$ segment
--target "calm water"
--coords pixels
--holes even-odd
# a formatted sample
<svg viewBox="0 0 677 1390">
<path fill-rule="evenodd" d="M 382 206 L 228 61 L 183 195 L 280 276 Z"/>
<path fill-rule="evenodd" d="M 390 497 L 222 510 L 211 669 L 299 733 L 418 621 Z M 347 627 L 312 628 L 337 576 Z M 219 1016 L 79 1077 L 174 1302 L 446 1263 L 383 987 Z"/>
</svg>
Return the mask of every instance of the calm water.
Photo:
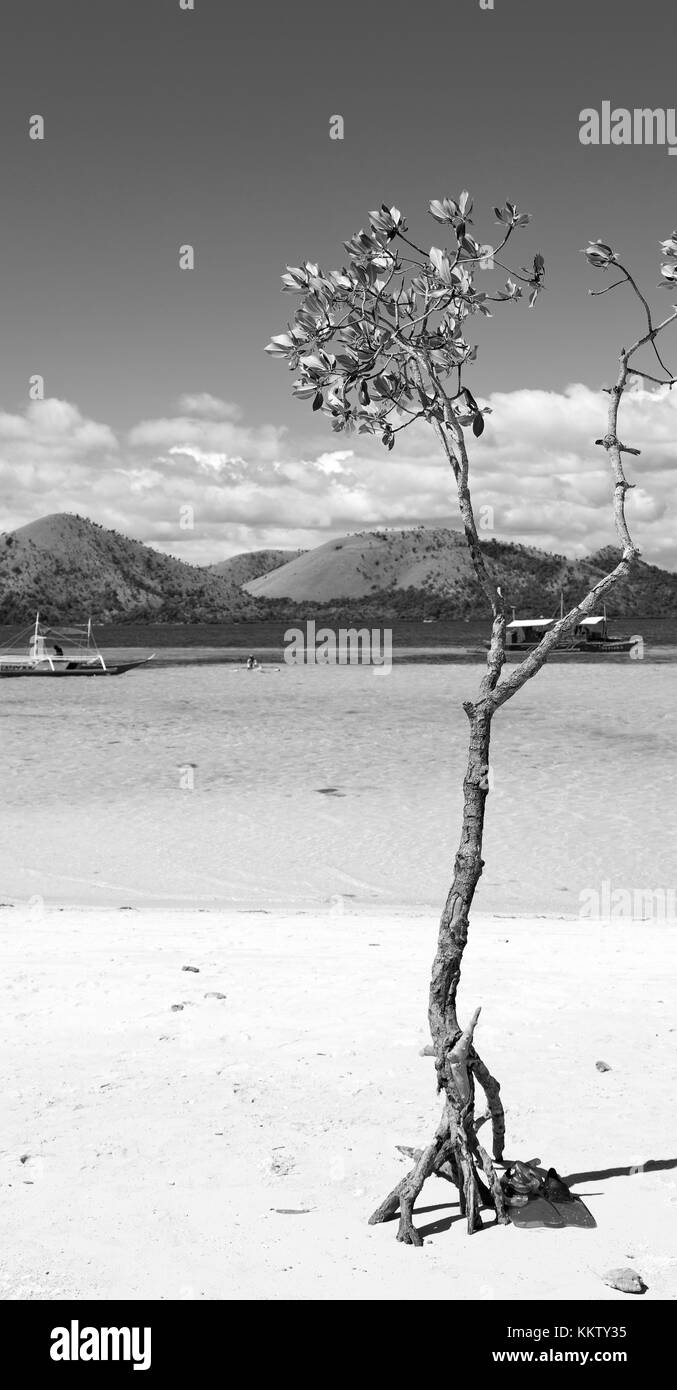
<svg viewBox="0 0 677 1390">
<path fill-rule="evenodd" d="M 284 668 L 279 675 L 237 675 L 223 666 L 150 669 L 111 680 L 21 680 L 0 682 L 0 729 L 5 796 L 0 849 L 0 890 L 4 900 L 144 904 L 324 907 L 338 913 L 363 904 L 439 909 L 446 892 L 459 828 L 460 792 L 468 724 L 460 703 L 476 690 L 481 667 L 396 666 L 388 677 L 366 668 Z M 551 666 L 496 716 L 484 873 L 476 902 L 484 912 L 578 913 L 579 892 L 610 880 L 614 888 L 677 887 L 677 669 L 628 660 L 610 665 Z"/>
<path fill-rule="evenodd" d="M 250 623 L 190 624 L 164 624 L 130 623 L 95 627 L 95 636 L 100 647 L 107 649 L 127 648 L 153 650 L 200 648 L 222 649 L 243 648 L 251 650 L 283 647 L 285 630 L 297 624 L 297 618 Z M 486 618 L 467 620 L 457 619 L 440 622 L 396 621 L 389 623 L 394 649 L 410 648 L 481 647 L 490 637 L 491 623 Z M 642 633 L 648 646 L 660 647 L 671 646 L 677 651 L 677 615 L 670 618 L 609 618 L 609 630 L 615 635 Z M 0 645 L 15 639 L 20 631 L 26 631 L 25 626 L 0 626 Z M 342 622 L 342 626 L 373 626 L 373 620 L 363 621 L 358 610 L 352 611 L 350 623 Z M 318 620 L 319 628 L 325 620 Z"/>
</svg>

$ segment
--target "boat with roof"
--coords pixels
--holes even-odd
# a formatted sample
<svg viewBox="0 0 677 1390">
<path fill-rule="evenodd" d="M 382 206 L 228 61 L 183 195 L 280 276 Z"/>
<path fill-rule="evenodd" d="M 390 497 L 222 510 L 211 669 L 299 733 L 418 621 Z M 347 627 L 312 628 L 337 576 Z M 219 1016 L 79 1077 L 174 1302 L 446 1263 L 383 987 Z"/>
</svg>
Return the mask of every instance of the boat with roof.
<svg viewBox="0 0 677 1390">
<path fill-rule="evenodd" d="M 557 653 L 586 654 L 620 654 L 630 652 L 639 640 L 637 636 L 625 637 L 609 633 L 605 607 L 603 614 L 583 618 L 571 631 L 557 643 L 554 649 Z M 528 652 L 534 649 L 542 639 L 564 615 L 564 607 L 561 601 L 559 613 L 554 617 L 516 618 L 514 608 L 512 620 L 506 625 L 506 654 Z"/>
<path fill-rule="evenodd" d="M 86 625 L 58 627 L 42 624 L 38 613 L 34 624 L 0 647 L 0 677 L 46 676 L 50 677 L 81 677 L 118 675 L 148 664 L 154 655 L 125 662 L 107 660 L 99 649 L 93 636 L 91 618 Z"/>
</svg>

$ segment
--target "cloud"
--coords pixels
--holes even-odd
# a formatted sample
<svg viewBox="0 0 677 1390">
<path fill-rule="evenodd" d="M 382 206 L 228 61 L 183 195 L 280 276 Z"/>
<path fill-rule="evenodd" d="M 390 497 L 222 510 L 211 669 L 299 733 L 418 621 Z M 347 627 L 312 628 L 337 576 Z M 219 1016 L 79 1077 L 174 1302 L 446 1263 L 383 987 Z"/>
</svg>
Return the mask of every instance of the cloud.
<svg viewBox="0 0 677 1390">
<path fill-rule="evenodd" d="M 346 531 L 381 525 L 460 524 L 453 476 L 428 428 L 420 422 L 400 433 L 392 453 L 371 435 L 332 435 L 323 417 L 307 418 L 309 433 L 302 446 L 282 426 L 246 422 L 237 406 L 202 392 L 180 396 L 173 414 L 138 421 L 125 435 L 85 417 L 75 405 L 54 399 L 30 404 L 23 413 L 0 413 L 0 484 L 6 500 L 3 523 L 6 530 L 53 510 L 76 511 L 195 563 L 206 563 L 243 549 L 269 547 L 306 548 Z M 522 389 L 482 400 L 493 408 L 481 440 L 470 439 L 472 488 L 482 535 L 527 542 L 563 554 L 582 555 L 614 541 L 610 477 L 606 453 L 593 442 L 604 433 L 608 397 L 578 382 L 559 392 Z M 675 462 L 677 434 L 677 393 L 636 387 L 623 401 L 621 435 L 642 453 L 627 459 L 629 480 L 635 484 L 626 501 L 631 530 L 647 559 L 677 570 Z"/>
<path fill-rule="evenodd" d="M 85 454 L 93 448 L 115 450 L 118 444 L 114 434 L 108 425 L 101 425 L 84 418 L 76 406 L 56 398 L 50 398 L 46 400 L 30 402 L 23 414 L 11 414 L 0 411 L 0 449 L 6 444 L 9 448 L 30 450 L 33 455 L 55 451 L 77 456 Z"/>
<path fill-rule="evenodd" d="M 177 404 L 180 412 L 186 415 L 204 416 L 209 418 L 237 420 L 241 418 L 242 412 L 239 406 L 234 403 L 227 402 L 206 392 L 192 394 L 184 394 L 180 396 Z"/>
<path fill-rule="evenodd" d="M 214 467 L 214 457 L 218 455 L 224 468 L 231 458 L 249 454 L 270 460 L 274 459 L 280 451 L 285 433 L 284 429 L 272 426 L 244 427 L 228 419 L 213 419 L 187 415 L 169 417 L 142 421 L 129 430 L 126 441 L 131 450 L 148 448 L 181 452 L 183 445 L 186 455 L 194 454 L 196 449 L 211 457 L 209 466 Z"/>
</svg>

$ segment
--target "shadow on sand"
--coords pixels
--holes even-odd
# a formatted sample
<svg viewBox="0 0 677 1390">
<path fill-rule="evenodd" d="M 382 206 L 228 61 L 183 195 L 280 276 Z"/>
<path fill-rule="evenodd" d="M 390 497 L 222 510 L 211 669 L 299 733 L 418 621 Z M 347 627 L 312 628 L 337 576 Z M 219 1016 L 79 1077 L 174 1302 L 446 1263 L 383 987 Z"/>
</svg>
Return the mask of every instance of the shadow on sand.
<svg viewBox="0 0 677 1390">
<path fill-rule="evenodd" d="M 439 1218 L 425 1225 L 417 1224 L 418 1233 L 423 1238 L 447 1231 L 456 1223 L 465 1219 L 458 1210 L 458 1202 L 425 1206 L 416 1206 L 413 1213 L 414 1217 L 419 1218 L 426 1214 L 441 1211 L 450 1211 L 454 1206 L 457 1210 L 454 1214 Z M 399 1220 L 399 1212 L 387 1218 L 388 1222 Z M 484 1225 L 482 1229 L 489 1229 L 495 1222 L 489 1222 Z M 482 1233 L 479 1230 L 476 1234 Z"/>
<path fill-rule="evenodd" d="M 670 1160 L 650 1160 L 641 1164 L 568 1174 L 563 1180 L 569 1185 L 582 1182 L 601 1180 L 621 1176 L 627 1176 L 634 1175 L 639 1172 L 643 1173 L 669 1170 L 677 1168 L 677 1157 Z"/>
<path fill-rule="evenodd" d="M 600 1180 L 621 1176 L 630 1176 L 640 1172 L 644 1173 L 677 1169 L 677 1158 L 667 1160 L 650 1160 L 642 1164 L 569 1174 L 563 1179 L 567 1185 Z M 442 1217 L 423 1226 L 417 1226 L 417 1230 L 423 1238 L 449 1230 L 456 1222 L 465 1220 L 458 1210 L 454 1215 Z M 458 1203 L 446 1203 L 414 1208 L 414 1216 L 419 1217 L 426 1214 L 438 1211 L 450 1211 L 452 1207 L 458 1207 Z M 399 1219 L 399 1211 L 386 1219 L 388 1223 Z M 483 1224 L 482 1230 L 491 1229 L 496 1221 Z M 585 1194 L 589 1196 L 602 1194 Z"/>
</svg>

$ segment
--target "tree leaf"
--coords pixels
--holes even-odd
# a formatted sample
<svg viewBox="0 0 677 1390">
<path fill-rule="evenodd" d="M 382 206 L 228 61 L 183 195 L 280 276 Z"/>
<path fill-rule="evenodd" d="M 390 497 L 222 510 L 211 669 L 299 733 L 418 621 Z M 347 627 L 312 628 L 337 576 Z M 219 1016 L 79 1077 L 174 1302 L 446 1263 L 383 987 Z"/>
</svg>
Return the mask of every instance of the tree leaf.
<svg viewBox="0 0 677 1390">
<path fill-rule="evenodd" d="M 432 200 L 429 205 L 429 210 L 432 216 L 440 223 L 447 223 L 449 219 L 442 203 L 438 200 Z"/>
<path fill-rule="evenodd" d="M 430 251 L 430 260 L 438 276 L 446 285 L 451 285 L 451 270 L 450 263 L 446 255 L 440 248 L 432 247 Z"/>
</svg>

